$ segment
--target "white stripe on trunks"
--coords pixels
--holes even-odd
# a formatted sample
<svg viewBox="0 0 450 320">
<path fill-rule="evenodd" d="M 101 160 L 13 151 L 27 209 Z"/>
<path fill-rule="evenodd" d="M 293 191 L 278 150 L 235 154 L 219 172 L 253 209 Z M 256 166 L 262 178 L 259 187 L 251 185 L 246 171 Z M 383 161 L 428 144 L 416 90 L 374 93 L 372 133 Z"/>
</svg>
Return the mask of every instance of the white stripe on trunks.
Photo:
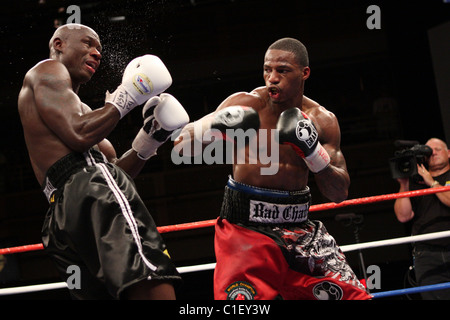
<svg viewBox="0 0 450 320">
<path fill-rule="evenodd" d="M 145 256 L 143 252 L 142 244 L 140 240 L 140 236 L 138 232 L 138 227 L 132 211 L 128 201 L 123 193 L 115 181 L 105 164 L 101 163 L 95 163 L 95 160 L 88 151 L 85 155 L 86 160 L 88 164 L 92 164 L 99 168 L 102 172 L 109 187 L 113 193 L 115 197 L 121 208 L 122 213 L 126 220 L 129 226 L 136 244 L 138 248 L 138 251 L 145 264 L 153 271 L 157 269 Z"/>
<path fill-rule="evenodd" d="M 94 166 L 95 164 L 95 160 L 93 156 L 91 155 L 90 151 L 88 151 L 84 153 L 84 156 L 86 161 L 89 166 Z"/>
</svg>

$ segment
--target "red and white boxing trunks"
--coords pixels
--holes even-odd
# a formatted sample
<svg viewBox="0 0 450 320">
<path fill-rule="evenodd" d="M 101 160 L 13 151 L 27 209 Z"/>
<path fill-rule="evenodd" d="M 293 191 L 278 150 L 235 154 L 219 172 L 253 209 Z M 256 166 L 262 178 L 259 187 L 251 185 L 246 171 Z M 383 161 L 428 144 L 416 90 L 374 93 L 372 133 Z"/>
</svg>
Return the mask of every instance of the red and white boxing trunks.
<svg viewBox="0 0 450 320">
<path fill-rule="evenodd" d="M 310 201 L 309 189 L 298 192 L 289 192 L 257 188 L 239 183 L 230 178 L 225 190 L 221 214 L 216 223 L 215 236 L 215 247 L 217 263 L 214 276 L 214 291 L 215 299 L 243 300 L 304 299 L 335 300 L 366 299 L 371 298 L 348 264 L 344 255 L 321 222 L 308 220 L 308 212 Z"/>
</svg>

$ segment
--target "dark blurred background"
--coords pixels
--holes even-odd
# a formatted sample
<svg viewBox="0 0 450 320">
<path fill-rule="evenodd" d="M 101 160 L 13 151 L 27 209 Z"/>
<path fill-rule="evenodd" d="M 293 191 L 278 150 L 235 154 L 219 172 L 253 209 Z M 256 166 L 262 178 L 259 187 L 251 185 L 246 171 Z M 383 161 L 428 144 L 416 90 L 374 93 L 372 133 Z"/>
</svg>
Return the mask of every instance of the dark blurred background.
<svg viewBox="0 0 450 320">
<path fill-rule="evenodd" d="M 115 89 L 128 62 L 135 57 L 147 53 L 159 55 L 173 75 L 173 85 L 166 91 L 177 97 L 194 120 L 214 110 L 223 99 L 236 91 L 249 91 L 264 84 L 262 77 L 263 58 L 267 47 L 280 37 L 296 37 L 308 47 L 310 57 L 311 77 L 306 81 L 305 95 L 315 100 L 337 115 L 342 131 L 342 147 L 352 181 L 349 199 L 398 192 L 398 183 L 391 178 L 388 162 L 395 152 L 394 140 L 415 140 L 421 143 L 434 136 L 449 141 L 448 115 L 450 108 L 449 85 L 450 3 L 440 0 L 405 1 L 323 0 L 229 0 L 77 1 L 34 0 L 1 2 L 0 7 L 1 71 L 0 104 L 0 248 L 41 242 L 40 230 L 48 204 L 31 170 L 17 110 L 17 98 L 25 72 L 38 62 L 48 57 L 48 42 L 58 24 L 65 24 L 73 13 L 65 11 L 69 5 L 77 5 L 81 11 L 81 22 L 95 29 L 101 37 L 104 50 L 101 67 L 92 80 L 80 89 L 81 99 L 93 108 L 102 107 L 105 91 Z M 231 170 L 229 165 L 173 164 L 170 157 L 171 145 L 167 142 L 148 163 L 136 181 L 139 190 L 159 226 L 213 219 L 218 216 L 224 185 Z M 355 243 L 354 227 L 335 220 L 338 214 L 353 213 L 362 217 L 363 222 L 358 235 L 361 242 L 386 239 L 409 235 L 409 225 L 400 224 L 395 218 L 392 200 L 373 204 L 312 213 L 310 218 L 322 220 L 340 245 Z M 11 255 L 0 256 L 0 287 L 7 287 L 60 281 L 52 263 L 42 250 Z M 214 262 L 213 227 L 162 234 L 178 267 Z M 409 244 L 364 250 L 365 266 L 378 265 L 381 270 L 382 291 L 410 286 L 408 267 L 412 264 Z M 185 274 L 185 282 L 178 293 L 179 298 L 212 299 L 212 271 Z M 132 112 L 121 121 L 109 138 L 121 154 L 128 149 L 141 124 L 141 112 Z M 373 3 L 381 9 L 381 29 L 369 29 L 366 24 L 371 15 L 365 11 Z M 19 296 L 24 299 L 69 298 L 66 289 Z M 314 204 L 329 202 L 318 193 L 312 174 L 310 180 Z M 354 270 L 362 277 L 357 252 L 349 252 L 347 256 Z"/>
</svg>

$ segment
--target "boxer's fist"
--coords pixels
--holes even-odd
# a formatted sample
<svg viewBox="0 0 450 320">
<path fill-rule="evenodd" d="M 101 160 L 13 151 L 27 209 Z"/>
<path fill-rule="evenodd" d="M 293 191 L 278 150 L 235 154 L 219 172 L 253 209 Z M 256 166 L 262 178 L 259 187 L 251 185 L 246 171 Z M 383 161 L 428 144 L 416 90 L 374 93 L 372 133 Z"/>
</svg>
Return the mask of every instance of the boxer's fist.
<svg viewBox="0 0 450 320">
<path fill-rule="evenodd" d="M 244 132 L 249 129 L 253 129 L 258 130 L 260 125 L 260 121 L 258 113 L 254 109 L 250 107 L 240 106 L 232 106 L 223 109 L 217 112 L 211 122 L 211 128 L 219 131 L 224 139 L 226 139 L 226 130 L 231 129 L 235 130 L 238 129 L 242 129 Z"/>
<path fill-rule="evenodd" d="M 281 144 L 290 145 L 298 155 L 304 159 L 308 167 L 312 172 L 316 173 L 326 168 L 330 162 L 330 158 L 327 152 L 321 145 L 318 138 L 318 133 L 314 125 L 307 115 L 297 108 L 292 108 L 281 113 L 277 123 L 277 129 L 279 133 L 279 143 Z"/>
<path fill-rule="evenodd" d="M 133 60 L 128 64 L 124 72 L 121 85 L 112 93 L 107 92 L 105 101 L 114 105 L 120 112 L 121 118 L 135 107 L 142 104 L 151 98 L 165 91 L 172 83 L 172 79 L 170 74 L 163 62 L 157 56 L 151 55 L 144 55 Z"/>
<path fill-rule="evenodd" d="M 132 144 L 132 148 L 137 152 L 138 157 L 144 160 L 147 160 L 156 154 L 157 149 L 169 138 L 173 131 L 184 126 L 189 122 L 189 116 L 183 107 L 176 98 L 169 94 L 164 93 L 159 96 L 154 97 L 147 101 L 143 108 L 143 112 L 144 124 L 138 133 Z"/>
</svg>

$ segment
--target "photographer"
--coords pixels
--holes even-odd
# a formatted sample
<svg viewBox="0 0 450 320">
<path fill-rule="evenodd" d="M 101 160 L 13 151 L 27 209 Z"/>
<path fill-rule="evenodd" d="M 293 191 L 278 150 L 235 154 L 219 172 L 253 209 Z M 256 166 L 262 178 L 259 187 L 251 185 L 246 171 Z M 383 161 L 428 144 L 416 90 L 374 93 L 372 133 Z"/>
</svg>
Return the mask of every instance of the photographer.
<svg viewBox="0 0 450 320">
<path fill-rule="evenodd" d="M 400 198 L 395 201 L 394 210 L 398 220 L 403 223 L 412 221 L 412 235 L 426 234 L 432 232 L 450 230 L 450 192 L 442 192 L 430 195 L 408 198 Z M 450 281 L 450 237 L 415 243 L 413 252 L 415 273 L 418 286 L 428 285 Z M 418 177 L 400 178 L 396 179 L 400 185 L 400 192 L 450 185 L 450 165 L 449 161 L 450 153 L 445 142 L 436 138 L 431 138 L 426 143 L 433 151 L 427 162 L 428 168 L 422 163 L 417 165 Z M 438 290 L 422 293 L 422 298 L 428 300 L 450 300 L 450 290 Z"/>
</svg>

